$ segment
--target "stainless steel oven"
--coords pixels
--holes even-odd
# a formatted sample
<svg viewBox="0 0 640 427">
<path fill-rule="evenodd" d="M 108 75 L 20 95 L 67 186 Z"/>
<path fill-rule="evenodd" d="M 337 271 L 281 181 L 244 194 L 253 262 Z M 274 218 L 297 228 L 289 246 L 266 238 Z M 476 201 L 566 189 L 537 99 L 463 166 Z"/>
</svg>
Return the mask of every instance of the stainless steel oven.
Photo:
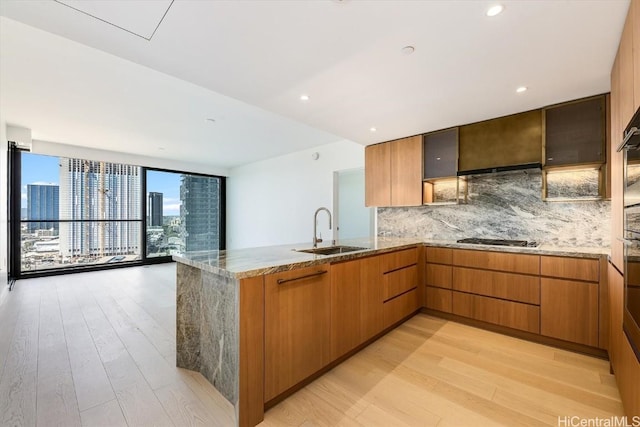
<svg viewBox="0 0 640 427">
<path fill-rule="evenodd" d="M 619 146 L 618 151 L 624 150 L 624 190 L 623 194 L 625 242 L 624 251 L 624 282 L 625 286 L 624 293 L 623 328 L 639 360 L 640 360 L 640 108 L 625 130 L 623 142 Z"/>
</svg>

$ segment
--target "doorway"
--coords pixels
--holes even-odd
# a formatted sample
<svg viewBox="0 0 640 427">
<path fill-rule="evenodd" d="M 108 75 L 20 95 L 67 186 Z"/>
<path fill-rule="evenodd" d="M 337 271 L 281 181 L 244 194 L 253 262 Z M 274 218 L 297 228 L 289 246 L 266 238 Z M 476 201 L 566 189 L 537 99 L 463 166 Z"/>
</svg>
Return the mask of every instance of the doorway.
<svg viewBox="0 0 640 427">
<path fill-rule="evenodd" d="M 343 170 L 334 172 L 334 199 L 333 203 L 335 222 L 335 238 L 339 240 L 370 237 L 375 236 L 375 209 L 366 207 L 365 204 L 365 179 L 364 168 Z"/>
</svg>

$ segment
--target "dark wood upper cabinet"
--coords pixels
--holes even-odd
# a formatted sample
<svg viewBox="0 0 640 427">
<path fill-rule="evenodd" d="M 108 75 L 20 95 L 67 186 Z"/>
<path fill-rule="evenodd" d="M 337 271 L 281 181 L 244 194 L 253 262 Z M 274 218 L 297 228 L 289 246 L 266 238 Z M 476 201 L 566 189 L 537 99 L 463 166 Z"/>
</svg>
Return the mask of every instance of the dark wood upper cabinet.
<svg viewBox="0 0 640 427">
<path fill-rule="evenodd" d="M 598 96 L 550 107 L 544 109 L 544 155 L 543 162 L 545 166 L 555 166 L 576 165 L 592 163 L 603 163 L 607 160 L 605 155 L 606 127 L 606 100 L 605 95 Z"/>
<path fill-rule="evenodd" d="M 424 149 L 424 179 L 431 179 L 456 176 L 458 165 L 458 127 L 425 134 L 423 139 Z"/>
<path fill-rule="evenodd" d="M 479 170 L 541 163 L 542 129 L 542 113 L 540 109 L 521 113 L 467 125 L 459 127 L 459 171 L 464 172 Z"/>
</svg>

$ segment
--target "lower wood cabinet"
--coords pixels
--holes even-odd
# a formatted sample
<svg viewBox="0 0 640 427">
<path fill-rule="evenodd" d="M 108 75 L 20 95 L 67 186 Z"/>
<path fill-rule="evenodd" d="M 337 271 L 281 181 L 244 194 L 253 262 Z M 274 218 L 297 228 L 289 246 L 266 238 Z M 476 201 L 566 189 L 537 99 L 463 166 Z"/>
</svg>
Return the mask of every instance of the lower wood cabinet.
<svg viewBox="0 0 640 427">
<path fill-rule="evenodd" d="M 331 265 L 331 360 L 335 360 L 360 344 L 362 335 L 361 330 L 361 261 L 350 261 Z"/>
<path fill-rule="evenodd" d="M 504 299 L 514 301 L 538 305 L 540 304 L 540 276 L 535 276 L 474 269 L 458 267 L 453 267 L 453 289 L 459 291 Z"/>
<path fill-rule="evenodd" d="M 330 362 L 330 340 L 331 300 L 330 265 L 324 264 L 317 266 L 268 275 L 265 278 L 265 402 L 270 400 L 316 372 Z"/>
<path fill-rule="evenodd" d="M 536 333 L 540 333 L 540 307 L 538 306 L 471 294 L 452 291 L 452 311 L 454 314 L 486 322 L 529 332 Z"/>
<path fill-rule="evenodd" d="M 382 281 L 382 275 L 379 256 L 373 256 L 359 261 L 361 267 L 360 272 L 360 342 L 364 342 L 381 332 L 384 328 L 383 313 L 383 290 L 381 285 Z"/>
<path fill-rule="evenodd" d="M 419 300 L 417 286 L 414 289 L 384 303 L 383 307 L 384 325 L 385 328 L 389 327 L 415 312 L 419 307 Z"/>
<path fill-rule="evenodd" d="M 598 283 L 583 282 L 548 278 L 541 278 L 541 334 L 547 336 L 596 347 L 599 343 L 598 324 L 599 315 L 598 304 Z"/>
<path fill-rule="evenodd" d="M 426 308 L 542 335 L 570 342 L 603 349 L 608 341 L 607 323 L 600 316 L 608 316 L 606 288 L 606 282 L 602 283 L 600 267 L 602 259 L 525 254 L 476 250 L 437 248 L 427 248 L 424 304 Z"/>
<path fill-rule="evenodd" d="M 451 290 L 428 286 L 427 285 L 426 290 L 425 304 L 427 308 L 444 312 L 448 313 L 452 313 L 452 292 Z"/>
</svg>

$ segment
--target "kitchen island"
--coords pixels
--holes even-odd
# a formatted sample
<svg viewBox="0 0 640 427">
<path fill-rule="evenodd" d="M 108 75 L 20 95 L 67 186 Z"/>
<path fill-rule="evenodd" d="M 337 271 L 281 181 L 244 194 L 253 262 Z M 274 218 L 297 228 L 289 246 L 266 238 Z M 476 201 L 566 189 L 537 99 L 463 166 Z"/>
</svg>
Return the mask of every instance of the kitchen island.
<svg viewBox="0 0 640 427">
<path fill-rule="evenodd" d="M 510 248 L 449 242 L 425 242 L 415 239 L 377 238 L 343 241 L 339 244 L 362 248 L 351 252 L 328 255 L 303 253 L 295 250 L 309 248 L 311 244 L 305 244 L 223 251 L 192 253 L 174 257 L 177 263 L 177 366 L 200 372 L 235 408 L 237 425 L 248 426 L 256 425 L 263 419 L 265 407 L 270 407 L 308 381 L 330 368 L 400 323 L 423 307 L 425 287 L 421 286 L 425 277 L 424 246 L 520 254 L 562 256 L 576 258 L 601 258 L 606 251 L 600 248 L 589 249 L 557 248 L 547 246 Z M 293 346 L 276 340 L 278 335 L 286 336 L 288 341 L 311 338 L 305 345 Z"/>
<path fill-rule="evenodd" d="M 363 249 L 347 253 L 331 255 L 318 255 L 295 251 L 310 248 L 310 244 L 290 245 L 225 251 L 195 252 L 173 257 L 177 264 L 177 366 L 183 368 L 200 372 L 234 406 L 238 425 L 255 425 L 262 420 L 264 409 L 264 284 L 265 275 L 319 266 L 332 262 L 351 260 L 394 251 L 419 245 L 420 241 L 413 239 L 391 239 L 380 238 L 343 241 L 339 244 Z"/>
</svg>

